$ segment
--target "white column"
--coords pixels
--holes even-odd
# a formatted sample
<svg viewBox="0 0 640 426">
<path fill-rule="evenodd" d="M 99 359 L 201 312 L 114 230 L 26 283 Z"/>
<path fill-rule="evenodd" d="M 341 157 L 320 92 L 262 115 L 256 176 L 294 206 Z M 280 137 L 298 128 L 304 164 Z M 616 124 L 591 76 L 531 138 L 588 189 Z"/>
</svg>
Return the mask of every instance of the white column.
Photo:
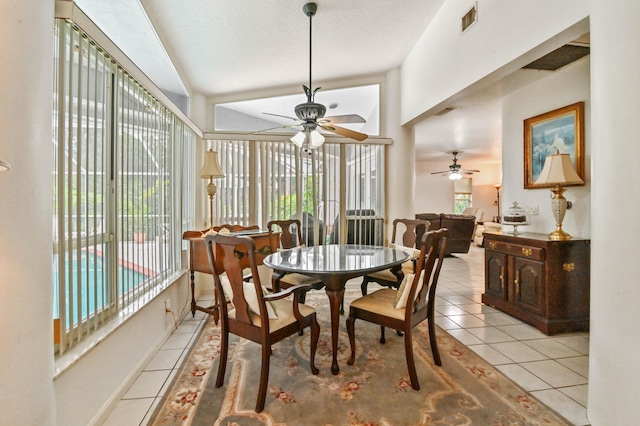
<svg viewBox="0 0 640 426">
<path fill-rule="evenodd" d="M 0 405 L 2 412 L 0 423 L 10 425 L 55 425 L 55 414 L 51 271 L 52 243 L 51 136 L 54 2 L 38 0 L 0 1 L 0 14 L 3 18 L 0 27 L 0 123 L 1 134 L 0 157 L 13 165 L 10 171 L 0 172 L 0 269 Z"/>
<path fill-rule="evenodd" d="M 592 211 L 592 242 L 590 352 L 588 416 L 592 425 L 623 425 L 640 424 L 640 411 L 636 408 L 640 385 L 640 343 L 638 328 L 640 321 L 640 264 L 636 250 L 640 239 L 640 223 L 638 219 L 640 176 L 636 171 L 640 155 L 640 146 L 637 122 L 640 117 L 640 80 L 637 73 L 640 68 L 640 28 L 636 21 L 640 14 L 640 3 L 636 0 L 619 0 L 613 1 L 591 0 L 591 35 Z"/>
<path fill-rule="evenodd" d="M 393 143 L 388 150 L 387 166 L 388 179 L 387 194 L 387 216 L 389 220 L 387 226 L 389 239 L 391 237 L 392 221 L 397 218 L 413 218 L 415 213 L 414 208 L 413 195 L 415 175 L 415 157 L 413 132 L 400 125 L 400 85 L 401 77 L 399 68 L 387 72 L 386 86 L 380 103 L 386 110 L 383 115 L 386 119 L 384 124 L 386 129 L 382 134 L 393 139 Z"/>
</svg>

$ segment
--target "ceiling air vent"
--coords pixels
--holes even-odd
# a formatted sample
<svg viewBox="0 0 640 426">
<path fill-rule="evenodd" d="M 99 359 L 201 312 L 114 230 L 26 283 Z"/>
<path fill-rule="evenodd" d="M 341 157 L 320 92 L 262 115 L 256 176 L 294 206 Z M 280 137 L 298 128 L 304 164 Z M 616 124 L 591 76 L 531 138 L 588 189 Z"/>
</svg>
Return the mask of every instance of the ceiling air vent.
<svg viewBox="0 0 640 426">
<path fill-rule="evenodd" d="M 589 54 L 590 52 L 590 47 L 582 45 L 566 44 L 542 57 L 523 67 L 529 69 L 554 71 L 567 65 Z"/>
<path fill-rule="evenodd" d="M 477 21 L 477 1 L 470 10 L 463 16 L 461 20 L 461 24 L 462 32 L 466 30 L 471 26 Z"/>
</svg>

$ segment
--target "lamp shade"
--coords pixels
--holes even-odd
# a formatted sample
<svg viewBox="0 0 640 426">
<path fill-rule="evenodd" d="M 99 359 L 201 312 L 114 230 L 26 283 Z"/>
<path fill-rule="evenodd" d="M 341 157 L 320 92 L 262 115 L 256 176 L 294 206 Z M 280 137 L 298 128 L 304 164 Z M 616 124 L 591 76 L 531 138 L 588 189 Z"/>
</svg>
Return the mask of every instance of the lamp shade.
<svg viewBox="0 0 640 426">
<path fill-rule="evenodd" d="M 573 167 L 571 163 L 570 155 L 557 153 L 547 156 L 542 170 L 535 182 L 536 185 L 567 185 L 584 183 Z"/>
<path fill-rule="evenodd" d="M 200 172 L 200 178 L 219 178 L 225 176 L 221 169 L 218 159 L 218 153 L 214 151 L 210 150 L 205 153 L 205 157 L 203 166 Z"/>
</svg>

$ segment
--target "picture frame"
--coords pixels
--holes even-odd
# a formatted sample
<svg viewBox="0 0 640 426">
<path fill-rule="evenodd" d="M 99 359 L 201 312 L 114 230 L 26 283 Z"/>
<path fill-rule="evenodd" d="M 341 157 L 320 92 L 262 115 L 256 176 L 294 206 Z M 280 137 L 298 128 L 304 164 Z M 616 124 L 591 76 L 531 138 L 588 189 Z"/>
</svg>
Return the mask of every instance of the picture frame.
<svg viewBox="0 0 640 426">
<path fill-rule="evenodd" d="M 579 102 L 524 120 L 524 189 L 543 188 L 548 188 L 552 185 L 536 185 L 535 182 L 543 168 L 546 157 L 557 152 L 570 155 L 572 164 L 580 178 L 584 181 L 584 102 Z"/>
</svg>

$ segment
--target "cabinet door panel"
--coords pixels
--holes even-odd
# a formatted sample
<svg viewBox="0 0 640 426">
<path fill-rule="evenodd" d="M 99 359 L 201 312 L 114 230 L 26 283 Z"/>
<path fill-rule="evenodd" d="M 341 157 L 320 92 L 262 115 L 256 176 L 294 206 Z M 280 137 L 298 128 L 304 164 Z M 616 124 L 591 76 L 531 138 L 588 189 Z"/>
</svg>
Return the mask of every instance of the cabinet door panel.
<svg viewBox="0 0 640 426">
<path fill-rule="evenodd" d="M 532 312 L 538 315 L 544 315 L 544 291 L 545 286 L 544 279 L 544 267 L 543 263 L 522 258 L 516 257 L 514 263 L 515 304 L 521 308 Z"/>
<path fill-rule="evenodd" d="M 485 287 L 486 292 L 496 297 L 507 300 L 507 257 L 505 254 L 486 250 L 485 278 L 486 288 Z"/>
</svg>

